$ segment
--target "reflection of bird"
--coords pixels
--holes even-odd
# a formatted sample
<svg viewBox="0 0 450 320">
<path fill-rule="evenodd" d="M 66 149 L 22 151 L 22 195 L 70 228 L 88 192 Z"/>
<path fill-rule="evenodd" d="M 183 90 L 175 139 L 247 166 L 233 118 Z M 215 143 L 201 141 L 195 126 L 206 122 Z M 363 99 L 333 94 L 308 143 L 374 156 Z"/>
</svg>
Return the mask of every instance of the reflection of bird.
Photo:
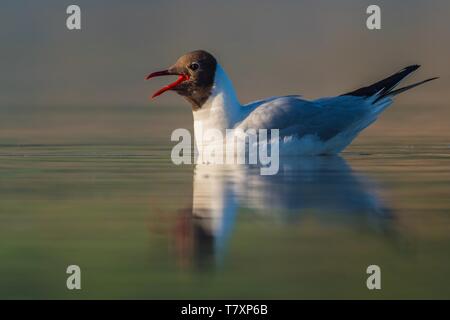
<svg viewBox="0 0 450 320">
<path fill-rule="evenodd" d="M 153 97 L 157 96 L 168 90 L 173 90 L 186 98 L 192 106 L 197 147 L 202 147 L 206 142 L 199 137 L 201 130 L 216 129 L 223 131 L 227 129 L 279 129 L 281 137 L 293 137 L 304 142 L 299 144 L 291 144 L 291 148 L 296 149 L 297 153 L 314 154 L 335 154 L 342 150 L 365 128 L 377 119 L 378 115 L 392 103 L 393 96 L 436 78 L 432 78 L 398 89 L 394 89 L 404 78 L 417 69 L 419 65 L 412 65 L 385 79 L 373 84 L 339 96 L 325 98 L 309 101 L 296 96 L 286 96 L 269 98 L 243 105 L 238 102 L 231 82 L 224 71 L 211 54 L 199 50 L 181 56 L 174 65 L 167 70 L 151 73 L 147 79 L 159 76 L 174 75 L 179 75 L 177 80 L 156 92 Z"/>
<path fill-rule="evenodd" d="M 279 173 L 271 176 L 260 175 L 257 167 L 196 165 L 194 176 L 193 197 L 192 210 L 184 210 L 180 218 L 186 231 L 177 230 L 177 237 L 183 235 L 178 248 L 185 249 L 188 242 L 191 256 L 197 257 L 196 262 L 202 266 L 212 261 L 219 262 L 223 259 L 224 253 L 233 229 L 239 208 L 248 208 L 258 213 L 271 215 L 274 219 L 290 223 L 299 223 L 303 215 L 310 214 L 324 224 L 341 224 L 357 228 L 365 227 L 376 232 L 389 233 L 393 215 L 392 211 L 377 197 L 377 188 L 365 178 L 355 174 L 342 157 L 287 157 L 281 160 Z M 182 258 L 186 261 L 186 250 Z M 186 233 L 191 236 L 186 240 Z"/>
</svg>

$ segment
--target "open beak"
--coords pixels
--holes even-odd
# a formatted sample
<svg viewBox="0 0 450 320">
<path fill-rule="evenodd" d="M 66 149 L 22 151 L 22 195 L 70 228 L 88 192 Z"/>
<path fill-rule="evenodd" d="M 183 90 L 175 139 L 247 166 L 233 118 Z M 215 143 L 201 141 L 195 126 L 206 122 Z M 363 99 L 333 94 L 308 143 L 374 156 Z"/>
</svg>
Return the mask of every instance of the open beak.
<svg viewBox="0 0 450 320">
<path fill-rule="evenodd" d="M 173 75 L 177 75 L 179 76 L 177 80 L 176 81 L 165 86 L 160 89 L 152 95 L 152 99 L 158 96 L 167 91 L 172 89 L 181 83 L 189 79 L 188 75 L 178 73 L 170 71 L 171 70 L 164 70 L 162 71 L 154 72 L 148 75 L 145 79 L 148 80 L 155 77 Z"/>
</svg>

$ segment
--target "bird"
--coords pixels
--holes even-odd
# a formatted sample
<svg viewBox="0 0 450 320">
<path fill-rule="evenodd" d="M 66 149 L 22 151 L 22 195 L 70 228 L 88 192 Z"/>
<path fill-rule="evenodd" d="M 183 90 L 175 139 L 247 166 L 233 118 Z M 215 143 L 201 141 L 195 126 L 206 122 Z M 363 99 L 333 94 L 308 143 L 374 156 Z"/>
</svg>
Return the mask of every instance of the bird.
<svg viewBox="0 0 450 320">
<path fill-rule="evenodd" d="M 205 142 L 199 137 L 201 130 L 215 129 L 222 132 L 238 129 L 242 130 L 279 129 L 279 138 L 287 149 L 296 154 L 317 155 L 331 155 L 340 153 L 366 128 L 375 121 L 382 112 L 393 103 L 395 97 L 401 93 L 438 78 L 434 77 L 399 88 L 398 84 L 409 75 L 418 69 L 420 65 L 410 65 L 382 80 L 367 86 L 336 96 L 308 100 L 299 95 L 275 96 L 244 104 L 239 102 L 231 80 L 213 55 L 205 50 L 196 50 L 183 55 L 168 69 L 151 73 L 145 77 L 146 80 L 162 76 L 178 76 L 177 80 L 161 88 L 152 95 L 152 99 L 168 91 L 174 91 L 186 99 L 191 105 L 193 114 L 195 142 L 198 148 L 204 147 Z"/>
</svg>

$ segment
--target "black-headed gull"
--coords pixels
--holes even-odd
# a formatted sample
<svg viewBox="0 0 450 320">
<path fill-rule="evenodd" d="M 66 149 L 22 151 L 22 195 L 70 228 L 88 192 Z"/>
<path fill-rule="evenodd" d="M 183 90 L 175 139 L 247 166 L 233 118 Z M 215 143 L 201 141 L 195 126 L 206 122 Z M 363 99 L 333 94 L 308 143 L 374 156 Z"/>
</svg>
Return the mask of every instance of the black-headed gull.
<svg viewBox="0 0 450 320">
<path fill-rule="evenodd" d="M 240 129 L 244 131 L 248 129 L 279 129 L 279 136 L 287 143 L 296 141 L 291 148 L 298 149 L 298 153 L 315 154 L 333 154 L 338 153 L 351 143 L 354 138 L 365 128 L 375 121 L 380 113 L 388 107 L 393 101 L 393 97 L 400 93 L 437 78 L 432 78 L 397 89 L 394 88 L 408 75 L 420 67 L 417 65 L 411 65 L 392 75 L 376 83 L 338 96 L 309 100 L 304 99 L 299 96 L 278 96 L 257 101 L 244 105 L 240 104 L 237 98 L 231 82 L 225 72 L 215 58 L 209 52 L 199 50 L 182 55 L 170 69 L 152 73 L 145 78 L 148 79 L 160 76 L 178 75 L 178 80 L 160 89 L 151 97 L 155 97 L 169 90 L 173 90 L 188 100 L 192 106 L 194 122 L 194 132 L 197 140 L 197 131 L 200 126 L 202 130 L 215 129 L 223 131 L 227 129 Z"/>
</svg>

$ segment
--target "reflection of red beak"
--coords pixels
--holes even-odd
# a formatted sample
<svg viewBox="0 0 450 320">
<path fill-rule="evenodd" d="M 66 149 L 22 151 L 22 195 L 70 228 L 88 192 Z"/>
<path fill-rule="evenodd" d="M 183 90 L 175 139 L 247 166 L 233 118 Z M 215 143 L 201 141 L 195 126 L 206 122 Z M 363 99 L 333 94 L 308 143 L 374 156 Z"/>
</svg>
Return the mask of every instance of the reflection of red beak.
<svg viewBox="0 0 450 320">
<path fill-rule="evenodd" d="M 173 75 L 179 75 L 178 79 L 176 81 L 165 86 L 156 92 L 152 95 L 152 98 L 156 97 L 160 95 L 166 91 L 170 90 L 175 87 L 179 84 L 189 79 L 189 75 L 174 73 L 168 70 L 162 70 L 164 71 L 160 71 L 149 74 L 145 79 L 148 80 L 155 77 Z"/>
</svg>

